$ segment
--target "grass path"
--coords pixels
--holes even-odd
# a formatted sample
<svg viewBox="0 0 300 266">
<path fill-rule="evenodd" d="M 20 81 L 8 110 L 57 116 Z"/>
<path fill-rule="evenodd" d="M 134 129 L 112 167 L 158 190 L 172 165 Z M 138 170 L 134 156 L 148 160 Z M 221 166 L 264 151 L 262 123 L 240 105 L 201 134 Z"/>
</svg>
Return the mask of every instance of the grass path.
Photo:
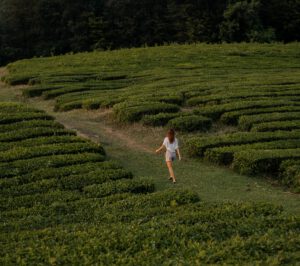
<svg viewBox="0 0 300 266">
<path fill-rule="evenodd" d="M 63 113 L 59 113 L 53 112 L 53 102 L 36 99 L 25 100 L 20 95 L 21 87 L 10 87 L 0 82 L 0 101 L 24 101 L 33 106 L 44 110 L 56 117 L 57 120 L 68 128 L 74 129 L 83 137 L 88 138 L 96 142 L 101 142 L 106 150 L 109 157 L 118 161 L 127 169 L 132 171 L 136 176 L 147 176 L 152 177 L 158 190 L 164 189 L 170 187 L 191 189 L 198 192 L 202 199 L 208 201 L 255 201 L 273 203 L 279 205 L 283 205 L 285 210 L 290 213 L 300 214 L 300 196 L 284 191 L 281 187 L 277 187 L 264 180 L 257 178 L 242 176 L 234 172 L 227 168 L 218 167 L 195 159 L 186 158 L 184 161 L 175 163 L 175 171 L 179 182 L 175 185 L 171 184 L 167 179 L 168 173 L 164 163 L 163 155 L 156 155 L 154 152 L 155 148 L 160 145 L 164 135 L 164 131 L 160 129 L 145 128 L 139 125 L 125 126 L 117 125 L 110 119 L 111 111 L 89 111 L 79 110 Z M 1 68 L 0 73 L 5 74 L 5 70 Z"/>
</svg>

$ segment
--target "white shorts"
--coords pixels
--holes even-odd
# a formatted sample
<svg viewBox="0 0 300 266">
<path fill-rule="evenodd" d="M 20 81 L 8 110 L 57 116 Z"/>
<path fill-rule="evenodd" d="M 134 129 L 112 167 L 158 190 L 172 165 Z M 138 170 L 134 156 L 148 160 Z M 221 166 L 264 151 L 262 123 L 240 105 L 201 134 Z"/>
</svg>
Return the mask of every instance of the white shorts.
<svg viewBox="0 0 300 266">
<path fill-rule="evenodd" d="M 176 158 L 176 152 L 174 152 L 166 151 L 165 158 L 166 156 L 166 162 L 170 161 L 173 162 Z"/>
</svg>

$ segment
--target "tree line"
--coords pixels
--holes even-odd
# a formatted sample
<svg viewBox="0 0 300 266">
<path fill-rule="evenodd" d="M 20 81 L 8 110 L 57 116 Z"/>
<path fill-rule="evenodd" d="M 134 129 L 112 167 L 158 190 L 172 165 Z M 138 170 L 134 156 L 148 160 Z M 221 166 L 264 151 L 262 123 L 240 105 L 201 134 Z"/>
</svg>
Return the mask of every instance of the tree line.
<svg viewBox="0 0 300 266">
<path fill-rule="evenodd" d="M 224 42 L 271 42 L 275 41 L 288 42 L 300 40 L 300 0 L 176 0 L 22 0 L 0 0 L 0 66 L 16 59 L 62 54 L 72 52 L 113 49 L 128 47 L 151 46 L 169 43 L 184 43 L 205 42 L 209 43 Z"/>
</svg>

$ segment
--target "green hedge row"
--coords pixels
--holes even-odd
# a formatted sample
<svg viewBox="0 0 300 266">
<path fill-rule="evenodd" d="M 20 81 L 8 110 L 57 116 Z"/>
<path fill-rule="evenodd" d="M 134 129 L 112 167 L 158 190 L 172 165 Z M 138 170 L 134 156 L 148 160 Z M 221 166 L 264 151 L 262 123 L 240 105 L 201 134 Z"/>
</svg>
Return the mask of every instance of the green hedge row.
<svg viewBox="0 0 300 266">
<path fill-rule="evenodd" d="M 43 230 L 23 230 L 21 221 L 8 231 L 17 232 L 8 234 L 3 239 L 4 252 L 12 255 L 1 257 L 2 264 L 11 264 L 22 259 L 23 264 L 40 264 L 44 261 L 53 261 L 53 255 L 51 251 L 55 250 L 55 254 L 59 254 L 59 263 L 64 264 L 70 264 L 75 265 L 84 263 L 89 265 L 95 262 L 105 265 L 159 265 L 163 260 L 165 264 L 171 264 L 175 261 L 183 262 L 188 265 L 193 265 L 196 261 L 204 265 L 227 264 L 241 265 L 250 264 L 269 264 L 273 262 L 277 263 L 297 264 L 298 259 L 299 233 L 299 218 L 280 215 L 277 209 L 268 205 L 258 204 L 236 204 L 232 203 L 216 204 L 197 204 L 197 209 L 190 206 L 167 207 L 158 209 L 154 216 L 146 210 L 132 209 L 125 213 L 124 217 L 119 221 L 116 215 L 105 214 L 103 223 L 91 224 L 88 211 L 79 211 L 84 222 L 80 223 L 75 211 L 75 224 L 70 224 L 71 217 L 63 217 L 63 225 L 56 226 L 59 222 L 59 211 L 64 212 L 68 206 L 59 203 L 52 207 L 52 211 L 56 214 L 51 222 L 48 217 L 34 217 L 31 223 L 36 228 L 43 228 Z M 180 250 L 180 254 L 174 252 L 169 246 L 176 242 L 176 248 Z M 29 248 L 34 256 L 25 251 Z M 159 215 L 164 211 L 167 215 Z M 96 215 L 99 221 L 101 216 Z M 129 217 L 126 221 L 126 213 Z M 28 227 L 31 222 L 27 221 Z"/>
<path fill-rule="evenodd" d="M 12 113 L 10 113 L 4 112 L 0 113 L 0 125 L 3 124 L 8 124 L 12 123 L 17 122 L 28 120 L 38 120 L 36 119 L 45 120 L 52 120 L 54 119 L 50 116 L 42 112 L 22 112 L 18 113 L 16 109 L 16 112 Z"/>
<path fill-rule="evenodd" d="M 269 113 L 275 113 L 273 112 L 282 113 L 287 112 L 300 111 L 300 106 L 281 106 L 279 107 L 261 108 L 247 109 L 236 111 L 227 112 L 222 115 L 220 119 L 220 121 L 224 123 L 225 124 L 233 125 L 237 125 L 239 117 L 243 116 L 244 115 L 251 115 Z"/>
<path fill-rule="evenodd" d="M 32 75 L 23 74 L 19 74 L 13 73 L 15 74 L 10 73 L 9 75 L 5 76 L 4 81 L 8 84 L 12 86 L 19 85 L 27 85 L 30 79 L 32 79 L 36 77 Z"/>
<path fill-rule="evenodd" d="M 15 197 L 9 197 L 5 196 L 5 197 L 0 196 L 0 210 L 3 211 L 10 211 L 15 210 L 19 208 L 29 208 L 40 205 L 44 205 L 48 206 L 54 203 L 61 202 L 66 203 L 64 202 L 69 202 L 81 199 L 82 197 L 82 193 L 78 191 L 62 191 L 59 190 L 55 191 L 51 191 L 47 193 L 42 193 L 38 194 L 21 196 Z"/>
<path fill-rule="evenodd" d="M 229 134 L 219 135 L 221 136 L 201 137 L 195 137 L 190 139 L 187 143 L 188 153 L 189 151 L 190 155 L 202 157 L 207 149 L 225 146 L 238 145 L 256 143 L 261 142 L 265 142 L 279 140 L 300 139 L 300 131 L 290 131 L 292 132 L 287 131 L 267 132 L 241 132 Z"/>
<path fill-rule="evenodd" d="M 56 155 L 69 154 L 92 153 L 99 153 L 105 155 L 103 147 L 99 145 L 91 143 L 72 143 L 68 144 L 57 144 L 43 145 L 35 147 L 20 147 L 16 146 L 16 147 L 10 150 L 4 152 L 0 152 L 0 162 L 11 162 L 17 160 L 21 160 L 41 157 L 44 156 Z"/>
<path fill-rule="evenodd" d="M 291 101 L 276 100 L 270 99 L 272 100 L 260 100 L 254 101 L 248 100 L 242 101 L 238 101 L 227 103 L 217 105 L 213 105 L 205 106 L 197 108 L 194 112 L 197 114 L 201 115 L 208 116 L 215 120 L 219 119 L 222 114 L 228 112 L 247 109 L 265 108 L 272 107 L 272 108 L 276 107 L 287 106 L 300 106 L 300 103 Z"/>
<path fill-rule="evenodd" d="M 269 122 L 254 124 L 251 129 L 251 131 L 258 132 L 276 131 L 281 130 L 291 130 L 300 129 L 300 120 L 296 120 L 292 121 L 279 121 Z"/>
<path fill-rule="evenodd" d="M 84 193 L 90 197 L 95 197 L 99 198 L 108 196 L 113 194 L 124 193 L 148 193 L 153 192 L 155 188 L 153 183 L 152 180 L 151 180 L 144 178 L 143 179 L 121 180 L 114 181 L 112 182 L 108 182 L 101 185 L 93 185 L 87 186 L 83 188 Z"/>
<path fill-rule="evenodd" d="M 91 162 L 100 162 L 105 160 L 105 156 L 101 154 L 95 153 L 81 153 L 79 154 L 67 154 L 63 155 L 47 156 L 36 158 L 24 160 L 15 161 L 6 163 L 0 163 L 0 178 L 4 178 L 22 175 L 26 174 L 39 169 L 51 167 L 60 167 L 77 164 Z"/>
<path fill-rule="evenodd" d="M 171 119 L 168 124 L 169 127 L 179 131 L 187 132 L 198 131 L 206 131 L 210 129 L 212 125 L 212 120 L 206 117 L 198 115 L 189 115 L 185 116 L 181 116 Z"/>
<path fill-rule="evenodd" d="M 12 149 L 17 146 L 20 147 L 28 147 L 45 145 L 50 144 L 71 143 L 89 143 L 89 141 L 82 138 L 77 137 L 77 136 L 64 135 L 62 136 L 55 136 L 37 137 L 18 141 L 6 142 L 1 142 L 0 148 L 0 152 L 6 151 Z"/>
<path fill-rule="evenodd" d="M 226 165 L 232 163 L 234 156 L 235 153 L 240 151 L 252 149 L 255 150 L 262 150 L 283 149 L 287 149 L 300 148 L 300 140 L 298 139 L 291 140 L 289 139 L 285 139 L 287 140 L 282 140 L 267 142 L 260 142 L 251 144 L 239 145 L 229 146 L 214 148 L 206 150 L 205 155 L 204 153 L 205 159 L 218 164 L 224 164 Z"/>
<path fill-rule="evenodd" d="M 45 179 L 38 181 L 22 185 L 12 186 L 5 189 L 1 189 L 1 197 L 7 196 L 10 197 L 18 196 L 31 195 L 38 193 L 45 193 L 51 190 L 81 190 L 83 187 L 95 184 L 101 184 L 112 180 L 127 179 L 131 179 L 133 175 L 129 172 L 121 169 L 111 169 L 109 170 L 100 169 L 84 174 L 67 176 L 60 179 L 56 177 L 49 179 Z"/>
<path fill-rule="evenodd" d="M 62 125 L 52 120 L 31 120 L 27 121 L 22 121 L 10 124 L 8 124 L 0 125 L 0 133 L 2 133 L 8 131 L 16 130 L 21 128 L 22 129 L 28 128 L 45 127 L 58 128 L 60 129 L 65 128 Z"/>
<path fill-rule="evenodd" d="M 23 175 L 9 178 L 4 178 L 0 179 L 0 190 L 10 188 L 14 186 L 18 186 L 33 182 L 34 182 L 46 179 L 50 179 L 54 177 L 58 179 L 72 175 L 84 175 L 90 172 L 97 170 L 111 170 L 115 169 L 116 170 L 122 168 L 116 162 L 110 161 L 106 161 L 102 162 L 94 162 L 80 163 L 75 165 L 67 166 L 63 166 L 58 168 L 54 168 L 48 167 L 39 169 Z"/>
<path fill-rule="evenodd" d="M 286 160 L 281 163 L 280 170 L 280 175 L 282 179 L 282 183 L 287 186 L 293 188 L 293 191 L 297 193 L 300 193 L 300 160 Z"/>
<path fill-rule="evenodd" d="M 169 104 L 161 102 L 135 102 L 137 103 L 123 102 L 125 103 L 116 104 L 113 108 L 114 114 L 117 120 L 121 122 L 133 122 L 141 120 L 144 115 L 155 114 L 157 114 L 163 112 L 178 112 L 179 110 L 179 106 L 173 104 Z"/>
<path fill-rule="evenodd" d="M 156 127 L 159 126 L 163 126 L 167 124 L 170 120 L 183 114 L 181 113 L 158 113 L 160 114 L 152 115 L 145 115 L 141 120 L 144 125 L 148 126 L 152 126 Z"/>
<path fill-rule="evenodd" d="M 103 184 L 104 182 L 104 187 L 106 182 L 119 180 L 122 179 L 132 179 L 133 177 L 132 173 L 128 171 L 121 169 L 97 169 L 86 174 L 74 175 L 67 176 L 62 178 L 59 182 L 62 189 L 73 190 L 80 190 L 87 186 L 99 184 Z M 125 191 L 128 192 L 130 191 Z"/>
<path fill-rule="evenodd" d="M 77 134 L 73 131 L 64 129 L 55 128 L 35 127 L 37 128 L 18 129 L 18 130 L 2 133 L 0 133 L 0 142 L 12 142 L 19 141 L 27 139 L 40 137 L 47 136 L 73 136 Z"/>
<path fill-rule="evenodd" d="M 111 214 L 116 213 L 115 219 L 121 220 L 120 219 L 126 211 L 127 222 L 128 220 L 128 211 L 131 212 L 132 217 L 136 219 L 145 216 L 145 212 L 149 212 L 150 208 L 160 208 L 164 213 L 165 209 L 162 207 L 179 206 L 186 205 L 199 202 L 200 200 L 198 194 L 187 190 L 179 189 L 175 190 L 171 189 L 145 194 L 131 194 L 127 193 L 110 195 L 112 196 L 99 199 L 91 198 L 84 198 L 69 202 L 68 206 L 70 210 L 75 210 L 71 213 L 81 214 L 85 209 L 92 214 L 94 220 L 101 219 L 104 223 L 103 218 L 104 214 L 111 218 L 110 219 L 109 223 L 113 218 Z M 17 219 L 23 221 L 27 218 L 31 218 L 33 214 L 36 216 L 49 217 L 53 216 L 55 213 L 63 218 L 61 212 L 57 212 L 56 203 L 48 205 L 39 205 L 29 208 L 21 208 L 14 210 L 8 210 L 3 212 L 1 217 L 3 222 L 15 222 Z"/>
<path fill-rule="evenodd" d="M 211 92 L 211 94 L 194 97 L 188 99 L 187 104 L 190 106 L 196 106 L 202 104 L 206 104 L 210 102 L 215 102 L 219 103 L 224 101 L 232 101 L 230 102 L 246 99 L 250 100 L 251 98 L 258 97 L 256 98 L 266 97 L 271 98 L 289 96 L 291 97 L 296 96 L 300 96 L 300 92 L 298 90 L 292 89 L 288 90 L 284 90 L 278 89 L 280 90 L 266 91 L 262 91 L 256 90 L 255 92 L 252 88 L 248 90 L 243 90 L 236 92 L 224 92 L 224 90 L 220 93 L 212 94 L 215 92 Z"/>
<path fill-rule="evenodd" d="M 285 149 L 263 150 L 247 150 L 238 152 L 234 154 L 233 167 L 235 169 L 242 174 L 251 175 L 262 174 L 266 173 L 277 174 L 282 161 L 292 159 L 300 159 L 300 148 L 296 149 Z"/>
<path fill-rule="evenodd" d="M 147 217 L 163 216 L 170 215 L 174 210 L 180 206 L 185 205 L 194 211 L 189 204 L 198 202 L 199 198 L 196 194 L 186 191 L 179 190 L 179 192 L 172 192 L 167 190 L 163 193 L 133 194 L 126 193 L 120 194 L 116 194 L 103 198 L 84 198 L 74 201 L 66 203 L 60 202 L 52 204 L 48 206 L 42 205 L 38 205 L 31 208 L 20 208 L 16 210 L 2 212 L 2 219 L 3 223 L 0 227 L 0 231 L 13 232 L 30 229 L 34 230 L 57 225 L 80 223 L 95 222 L 105 224 L 117 222 L 126 222 L 126 223 Z"/>
<path fill-rule="evenodd" d="M 286 121 L 299 120 L 300 114 L 300 112 L 289 112 L 287 113 L 273 113 L 267 114 L 249 115 L 241 116 L 239 119 L 238 123 L 238 127 L 242 130 L 250 130 L 252 126 L 259 123 L 275 121 Z"/>
<path fill-rule="evenodd" d="M 3 115 L 11 113 L 13 114 L 20 113 L 43 113 L 45 112 L 37 109 L 35 109 L 27 105 L 18 103 L 10 102 L 0 102 L 0 113 Z"/>
<path fill-rule="evenodd" d="M 41 96 L 44 92 L 54 90 L 52 89 L 57 89 L 62 88 L 62 85 L 57 85 L 51 84 L 53 85 L 47 85 L 47 86 L 39 84 L 39 85 L 29 87 L 22 90 L 22 95 L 29 98 L 32 97 L 36 97 Z"/>
</svg>

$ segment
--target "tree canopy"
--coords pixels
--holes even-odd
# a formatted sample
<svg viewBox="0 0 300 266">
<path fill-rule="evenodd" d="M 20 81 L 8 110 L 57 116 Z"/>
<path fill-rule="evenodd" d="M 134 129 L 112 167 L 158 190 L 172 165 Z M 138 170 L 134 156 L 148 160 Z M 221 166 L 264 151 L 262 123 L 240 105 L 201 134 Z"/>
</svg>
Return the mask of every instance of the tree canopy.
<svg viewBox="0 0 300 266">
<path fill-rule="evenodd" d="M 84 51 L 114 49 L 125 47 L 137 47 L 145 45 L 153 46 L 167 43 L 218 42 L 270 42 L 274 41 L 287 42 L 300 41 L 300 0 L 194 0 L 63 0 L 0 0 L 0 66 L 16 59 Z"/>
</svg>

